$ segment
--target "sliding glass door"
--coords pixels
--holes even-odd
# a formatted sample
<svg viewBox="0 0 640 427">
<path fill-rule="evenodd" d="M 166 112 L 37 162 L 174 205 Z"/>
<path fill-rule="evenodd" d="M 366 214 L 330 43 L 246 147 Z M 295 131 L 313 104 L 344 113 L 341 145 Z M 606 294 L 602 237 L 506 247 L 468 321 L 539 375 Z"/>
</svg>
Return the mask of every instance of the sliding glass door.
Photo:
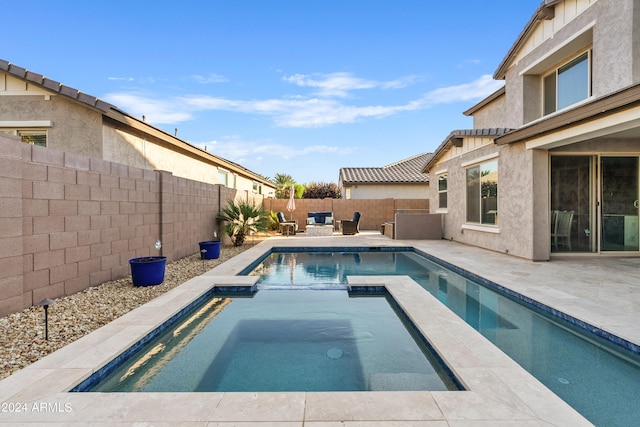
<svg viewBox="0 0 640 427">
<path fill-rule="evenodd" d="M 603 157 L 600 162 L 601 166 L 601 201 L 602 233 L 600 247 L 601 251 L 639 251 L 639 230 L 638 219 L 639 205 L 638 174 L 639 166 L 638 157 Z"/>
<path fill-rule="evenodd" d="M 594 252 L 595 246 L 594 219 L 595 215 L 594 202 L 594 172 L 595 156 L 553 156 L 551 160 L 551 252 Z"/>
<path fill-rule="evenodd" d="M 573 155 L 551 156 L 551 210 L 550 214 L 551 226 L 551 253 L 608 252 L 640 252 L 639 237 L 640 162 L 638 156 Z"/>
</svg>

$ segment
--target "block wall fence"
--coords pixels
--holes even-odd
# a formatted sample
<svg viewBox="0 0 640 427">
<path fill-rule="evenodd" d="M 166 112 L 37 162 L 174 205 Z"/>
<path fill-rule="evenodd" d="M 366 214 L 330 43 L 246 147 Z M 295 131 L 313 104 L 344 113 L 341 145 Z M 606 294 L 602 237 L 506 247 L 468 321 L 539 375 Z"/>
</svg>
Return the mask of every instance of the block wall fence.
<svg viewBox="0 0 640 427">
<path fill-rule="evenodd" d="M 266 210 L 285 211 L 287 200 L 264 199 L 259 195 L 177 177 L 166 171 L 146 170 L 57 150 L 24 144 L 18 138 L 0 135 L 0 317 L 36 304 L 45 298 L 53 299 L 130 275 L 128 259 L 150 255 L 164 255 L 170 262 L 199 252 L 198 242 L 211 239 L 217 226 L 215 216 L 228 199 L 243 199 L 263 203 Z M 378 229 L 381 223 L 393 220 L 395 209 L 428 209 L 428 200 L 343 200 L 323 199 L 319 200 L 296 200 L 295 218 L 304 226 L 307 211 L 332 210 L 336 219 L 352 218 L 354 210 L 362 211 L 361 230 Z M 159 252 L 154 248 L 157 239 L 163 244 Z"/>
<path fill-rule="evenodd" d="M 307 212 L 322 211 L 332 211 L 335 220 L 353 219 L 354 212 L 359 211 L 361 215 L 359 226 L 360 230 L 379 230 L 382 223 L 394 221 L 396 212 L 417 213 L 427 213 L 429 209 L 429 199 L 398 199 L 388 198 L 386 199 L 295 199 L 295 209 L 292 213 L 285 210 L 289 199 L 264 199 L 265 209 L 277 212 L 282 211 L 288 220 L 292 217 L 298 221 L 299 229 L 304 230 L 306 225 Z"/>
</svg>

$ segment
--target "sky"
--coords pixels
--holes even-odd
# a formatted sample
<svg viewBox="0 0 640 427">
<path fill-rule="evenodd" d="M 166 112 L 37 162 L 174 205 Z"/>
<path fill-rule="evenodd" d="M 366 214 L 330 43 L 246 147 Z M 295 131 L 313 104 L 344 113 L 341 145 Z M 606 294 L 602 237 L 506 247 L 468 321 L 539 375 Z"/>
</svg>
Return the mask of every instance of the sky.
<svg viewBox="0 0 640 427">
<path fill-rule="evenodd" d="M 0 58 L 106 101 L 133 116 L 145 116 L 147 122 L 177 137 L 271 179 L 277 174 L 289 174 L 299 184 L 338 182 L 340 167 L 381 167 L 422 153 L 434 151 L 453 130 L 473 128 L 472 118 L 461 114 L 505 84 L 491 78 L 542 0 L 508 0 L 443 2 L 427 0 L 193 0 L 154 2 L 139 0 L 86 1 L 82 0 L 34 0 L 3 4 L 3 23 Z"/>
</svg>

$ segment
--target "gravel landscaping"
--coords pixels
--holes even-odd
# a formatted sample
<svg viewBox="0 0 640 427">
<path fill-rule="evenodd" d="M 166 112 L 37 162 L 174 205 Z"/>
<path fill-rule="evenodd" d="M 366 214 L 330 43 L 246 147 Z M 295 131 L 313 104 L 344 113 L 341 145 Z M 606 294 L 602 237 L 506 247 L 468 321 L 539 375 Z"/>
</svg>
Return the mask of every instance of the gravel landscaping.
<svg viewBox="0 0 640 427">
<path fill-rule="evenodd" d="M 198 253 L 166 265 L 165 281 L 161 285 L 145 287 L 134 287 L 130 277 L 105 283 L 65 297 L 58 298 L 48 309 L 49 325 L 49 341 L 45 340 L 44 308 L 37 306 L 0 318 L 0 380 L 5 377 L 87 334 L 192 278 L 228 260 L 259 242 L 253 238 L 240 247 L 224 246 L 219 259 L 202 261 Z"/>
</svg>

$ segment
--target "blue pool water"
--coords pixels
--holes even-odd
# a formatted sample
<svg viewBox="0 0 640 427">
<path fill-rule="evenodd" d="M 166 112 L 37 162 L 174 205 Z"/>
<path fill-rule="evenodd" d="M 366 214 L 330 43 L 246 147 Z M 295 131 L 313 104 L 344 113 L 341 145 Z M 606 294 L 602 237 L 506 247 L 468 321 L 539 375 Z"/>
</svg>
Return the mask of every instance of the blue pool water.
<svg viewBox="0 0 640 427">
<path fill-rule="evenodd" d="M 252 298 L 211 298 L 182 316 L 182 320 L 156 338 L 92 389 L 92 391 L 144 392 L 269 391 L 300 391 L 429 390 L 433 391 L 458 390 L 459 385 L 415 333 L 388 296 L 367 294 L 360 296 L 349 295 L 345 290 L 329 290 L 321 292 L 279 291 L 258 291 Z"/>
<path fill-rule="evenodd" d="M 311 252 L 273 252 L 242 273 L 260 276 L 259 287 L 264 289 L 293 288 L 319 288 L 345 286 L 348 275 L 408 275 L 501 349 L 544 384 L 596 425 L 603 426 L 625 426 L 636 425 L 640 419 L 640 406 L 636 403 L 640 392 L 640 357 L 636 354 L 584 330 L 534 305 L 525 305 L 515 297 L 480 285 L 462 272 L 458 274 L 412 251 L 394 252 L 352 252 L 348 250 L 325 252 L 317 251 Z"/>
</svg>

